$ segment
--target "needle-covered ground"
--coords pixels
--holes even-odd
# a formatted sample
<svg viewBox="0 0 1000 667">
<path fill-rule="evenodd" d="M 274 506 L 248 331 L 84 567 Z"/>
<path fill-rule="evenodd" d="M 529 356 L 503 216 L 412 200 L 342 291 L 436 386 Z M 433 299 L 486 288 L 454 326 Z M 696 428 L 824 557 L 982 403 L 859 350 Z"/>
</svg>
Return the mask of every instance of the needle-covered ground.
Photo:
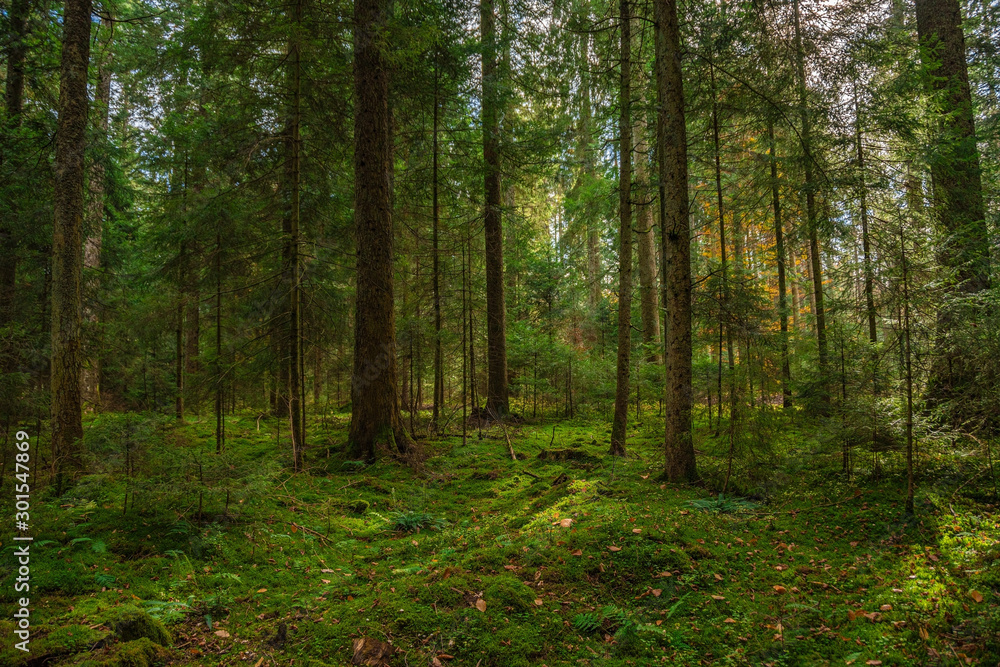
<svg viewBox="0 0 1000 667">
<path fill-rule="evenodd" d="M 660 421 L 651 415 L 632 427 L 628 459 L 607 456 L 609 429 L 604 421 L 560 421 L 487 428 L 483 433 L 423 440 L 426 461 L 410 468 L 385 457 L 370 467 L 339 455 L 349 418 L 342 415 L 314 426 L 306 474 L 288 472 L 281 421 L 246 415 L 228 418 L 226 452 L 216 455 L 210 419 L 178 427 L 159 417 L 109 414 L 94 418 L 87 436 L 98 474 L 85 477 L 60 497 L 38 489 L 32 509 L 30 654 L 13 647 L 14 557 L 10 538 L 2 540 L 2 665 L 348 665 L 356 657 L 372 665 L 461 665 L 471 667 L 538 665 L 997 665 L 1000 658 L 1000 533 L 991 471 L 983 449 L 920 450 L 916 517 L 906 518 L 900 453 L 882 452 L 878 480 L 872 474 L 870 453 L 858 454 L 853 477 L 842 474 L 839 445 L 822 438 L 823 427 L 798 416 L 776 416 L 766 453 L 742 447 L 730 487 L 742 493 L 719 497 L 729 442 L 701 427 L 697 439 L 705 487 L 678 486 L 661 481 Z M 507 436 L 519 458 L 511 460 Z"/>
</svg>

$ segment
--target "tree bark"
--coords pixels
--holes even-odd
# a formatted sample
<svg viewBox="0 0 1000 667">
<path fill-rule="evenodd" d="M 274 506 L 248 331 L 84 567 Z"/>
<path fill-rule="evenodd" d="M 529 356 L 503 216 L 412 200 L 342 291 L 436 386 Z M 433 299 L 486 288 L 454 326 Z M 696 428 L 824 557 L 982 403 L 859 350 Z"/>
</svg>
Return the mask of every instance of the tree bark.
<svg viewBox="0 0 1000 667">
<path fill-rule="evenodd" d="M 928 71 L 931 90 L 938 95 L 937 106 L 940 122 L 935 150 L 931 157 L 931 170 L 938 221 L 946 238 L 939 252 L 944 264 L 955 272 L 954 283 L 960 292 L 973 293 L 988 288 L 990 264 L 988 235 L 986 225 L 979 154 L 977 149 L 974 118 L 968 74 L 960 4 L 957 0 L 918 0 L 915 4 L 918 34 L 924 68 Z"/>
<path fill-rule="evenodd" d="M 692 297 L 686 126 L 685 126 L 679 25 L 676 0 L 655 0 L 656 44 L 656 68 L 659 100 L 658 135 L 661 205 L 661 251 L 665 269 L 663 300 L 667 313 L 665 333 L 666 365 L 665 400 L 665 477 L 673 481 L 693 481 L 698 477 L 692 435 Z"/>
<path fill-rule="evenodd" d="M 99 314 L 97 306 L 100 283 L 99 271 L 100 267 L 105 201 L 105 167 L 101 159 L 93 159 L 89 167 L 88 174 L 88 198 L 86 212 L 86 235 L 83 246 L 84 291 L 83 316 L 90 328 L 91 339 L 85 344 L 85 356 L 82 374 L 82 400 L 94 410 L 98 410 L 100 405 L 100 362 L 99 335 L 97 329 Z M 95 88 L 94 110 L 96 114 L 94 128 L 101 141 L 108 141 L 111 73 L 110 65 L 112 57 L 111 42 L 112 22 L 107 18 L 102 18 L 99 30 L 103 38 L 99 42 L 101 51 L 97 67 L 97 80 Z"/>
<path fill-rule="evenodd" d="M 786 285 L 786 262 L 784 244 L 782 213 L 778 179 L 776 147 L 772 120 L 768 118 L 768 132 L 770 159 L 771 190 L 774 221 L 775 243 L 778 283 L 778 304 L 780 324 L 780 336 L 782 385 L 782 400 L 784 409 L 792 406 L 788 329 L 788 303 Z"/>
<path fill-rule="evenodd" d="M 811 121 L 808 108 L 805 69 L 805 57 L 801 31 L 799 0 L 795 0 L 793 4 L 794 31 L 798 80 L 799 111 L 801 120 L 801 141 L 804 154 L 804 165 L 808 239 L 809 243 L 811 274 L 813 285 L 813 303 L 818 353 L 820 381 L 823 394 L 827 393 L 828 357 L 822 274 L 818 233 L 818 216 L 816 200 L 817 184 L 814 177 L 814 158 L 811 139 Z"/>
<path fill-rule="evenodd" d="M 506 319 L 503 271 L 503 237 L 501 207 L 501 177 L 499 123 L 500 108 L 494 1 L 480 0 L 480 26 L 483 52 L 482 57 L 482 105 L 485 205 L 485 251 L 487 299 L 488 390 L 486 408 L 489 413 L 499 418 L 507 414 L 509 407 L 505 326 Z"/>
<path fill-rule="evenodd" d="M 612 430 L 610 453 L 616 456 L 626 455 L 627 421 L 630 376 L 632 284 L 632 249 L 633 237 L 631 192 L 632 170 L 631 67 L 631 14 L 629 0 L 620 0 L 620 31 L 621 37 L 619 107 L 620 158 L 619 163 L 619 266 L 617 364 L 615 406 Z"/>
<path fill-rule="evenodd" d="M 91 0 L 66 0 L 64 11 L 59 103 L 54 170 L 54 214 L 52 260 L 52 341 L 51 356 L 52 443 L 60 488 L 63 470 L 78 471 L 82 469 L 81 338 L 82 308 L 81 300 L 82 248 L 82 225 L 84 210 L 84 157 L 88 108 L 87 82 L 91 24 Z"/>
<path fill-rule="evenodd" d="M 439 194 L 439 102 L 438 98 L 439 70 L 435 62 L 432 152 L 432 243 L 433 303 L 435 332 L 434 349 L 434 391 L 432 425 L 436 432 L 439 427 L 439 420 L 442 415 L 444 400 L 444 386 L 442 340 L 442 323 L 440 283 L 439 231 L 440 221 Z"/>
<path fill-rule="evenodd" d="M 653 207 L 651 203 L 644 201 L 636 206 L 636 234 L 638 242 L 638 257 L 640 292 L 640 308 L 643 330 L 643 342 L 649 351 L 646 358 L 648 363 L 659 363 L 660 324 L 657 303 L 658 298 L 657 289 L 656 239 Z M 641 117 L 637 124 L 638 136 L 636 143 L 635 180 L 643 189 L 644 196 L 652 191 L 647 155 L 648 147 L 645 137 L 646 127 Z"/>
<path fill-rule="evenodd" d="M 377 447 L 385 446 L 395 453 L 406 453 L 412 444 L 402 423 L 398 394 L 393 273 L 394 239 L 392 217 L 392 139 L 389 100 L 389 62 L 382 43 L 391 12 L 389 0 L 355 0 L 354 54 L 355 208 L 354 214 L 357 260 L 357 284 L 354 357 L 351 393 L 353 403 L 348 445 L 352 456 L 374 462 Z"/>
<path fill-rule="evenodd" d="M 301 320 L 301 284 L 302 276 L 300 220 L 301 164 L 301 42 L 300 31 L 302 26 L 303 10 L 303 0 L 296 0 L 290 8 L 292 31 L 288 46 L 289 56 L 288 61 L 291 104 L 289 110 L 289 135 L 287 139 L 286 184 L 288 195 L 286 249 L 287 263 L 285 267 L 289 303 L 288 318 L 288 410 L 293 459 L 293 471 L 302 471 L 305 446 L 303 415 L 303 362 Z"/>
<path fill-rule="evenodd" d="M 24 67 L 27 51 L 27 20 L 30 10 L 30 0 L 12 0 L 8 17 L 9 32 L 6 56 L 7 63 L 5 97 L 6 121 L 7 127 L 0 128 L 4 135 L 20 127 L 23 104 L 24 78 Z M 14 316 L 18 255 L 17 230 L 20 225 L 16 204 L 0 223 L 0 329 L 10 324 Z M 11 372 L 15 366 L 15 350 L 5 345 L 2 351 L 3 356 L 0 368 L 5 372 Z M 4 151 L 9 150 L 10 142 L 6 142 Z"/>
<path fill-rule="evenodd" d="M 923 64 L 939 121 L 930 157 L 935 222 L 941 236 L 937 251 L 939 262 L 950 271 L 949 285 L 954 296 L 969 295 L 990 288 L 989 236 L 985 219 L 982 179 L 969 81 L 960 3 L 956 0 L 917 0 L 916 5 L 916 20 Z M 949 299 L 943 303 L 938 312 L 936 354 L 927 388 L 927 397 L 933 405 L 953 401 L 952 415 L 957 423 L 967 420 L 981 390 L 974 366 L 969 363 L 969 352 L 952 341 L 952 332 L 964 321 L 977 316 L 970 308 L 959 306 Z"/>
</svg>

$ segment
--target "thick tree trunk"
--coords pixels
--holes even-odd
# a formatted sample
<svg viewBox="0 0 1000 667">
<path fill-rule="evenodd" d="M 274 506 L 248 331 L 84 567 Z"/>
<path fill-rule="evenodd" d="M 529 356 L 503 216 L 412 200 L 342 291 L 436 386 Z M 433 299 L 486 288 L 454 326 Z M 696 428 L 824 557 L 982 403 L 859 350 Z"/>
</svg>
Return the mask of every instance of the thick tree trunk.
<svg viewBox="0 0 1000 667">
<path fill-rule="evenodd" d="M 8 17 L 9 34 L 6 55 L 7 64 L 5 96 L 6 121 L 7 127 L 0 127 L 4 135 L 20 126 L 23 103 L 24 79 L 24 66 L 27 50 L 27 20 L 30 9 L 30 0 L 12 0 Z M 0 328 L 9 325 L 13 319 L 15 310 L 16 281 L 18 258 L 16 233 L 19 225 L 17 208 L 13 208 L 0 221 Z M 5 344 L 0 363 L 0 370 L 8 372 L 14 369 L 15 351 Z M 10 149 L 5 146 L 4 152 Z"/>
<path fill-rule="evenodd" d="M 409 451 L 411 442 L 402 424 L 398 395 L 393 273 L 394 239 L 392 219 L 392 142 L 389 100 L 389 63 L 382 43 L 391 12 L 389 0 L 356 0 L 354 12 L 355 24 L 354 42 L 355 208 L 354 217 L 357 254 L 357 283 L 354 364 L 351 389 L 352 405 L 349 445 L 352 456 L 374 461 L 377 447 L 384 446 L 397 453 Z"/>
<path fill-rule="evenodd" d="M 631 191 L 632 169 L 631 68 L 631 14 L 629 0 L 620 0 L 621 46 L 619 104 L 620 109 L 619 122 L 620 143 L 619 178 L 619 266 L 617 364 L 615 406 L 611 440 L 610 454 L 623 457 L 626 453 L 627 422 L 630 376 L 632 283 L 632 250 L 633 236 Z"/>
<path fill-rule="evenodd" d="M 917 0 L 916 19 L 922 59 L 939 117 L 938 131 L 930 157 L 935 221 L 943 240 L 938 245 L 939 262 L 952 272 L 950 283 L 956 295 L 974 294 L 990 287 L 989 237 L 986 222 L 979 154 L 977 149 L 974 116 L 969 83 L 960 3 L 956 0 Z M 976 371 L 968 362 L 968 352 L 952 341 L 951 333 L 961 321 L 976 316 L 967 308 L 961 309 L 949 300 L 942 305 L 938 312 L 937 357 L 932 368 L 927 394 L 932 404 L 955 401 L 954 416 L 957 422 L 969 418 L 968 409 L 976 403 L 977 386 Z"/>
<path fill-rule="evenodd" d="M 827 343 L 822 274 L 818 233 L 818 216 L 816 200 L 817 183 L 814 178 L 814 155 L 812 151 L 811 132 L 811 121 L 808 108 L 804 50 L 801 33 L 799 0 L 795 0 L 793 8 L 794 28 L 798 82 L 799 110 L 801 121 L 801 141 L 804 154 L 804 163 L 807 223 L 812 284 L 812 302 L 815 314 L 815 325 L 817 342 L 820 378 L 822 389 L 826 393 L 828 377 L 828 348 Z"/>
<path fill-rule="evenodd" d="M 290 8 L 292 23 L 292 35 L 289 41 L 289 56 L 288 61 L 291 104 L 289 111 L 289 135 L 287 139 L 286 186 L 288 190 L 288 199 L 286 249 L 287 263 L 285 268 L 289 302 L 288 319 L 288 411 L 294 471 L 302 471 L 305 442 L 303 416 L 303 365 L 301 318 L 301 293 L 302 265 L 300 253 L 301 129 L 301 40 L 299 33 L 302 24 L 303 0 L 297 0 Z"/>
<path fill-rule="evenodd" d="M 91 162 L 88 172 L 88 198 L 86 212 L 85 231 L 86 235 L 83 247 L 84 289 L 83 316 L 89 328 L 90 338 L 85 345 L 85 358 L 82 373 L 82 400 L 95 411 L 100 408 L 100 338 L 97 328 L 99 317 L 97 305 L 100 282 L 99 275 L 105 202 L 105 167 L 99 158 Z M 101 22 L 99 47 L 101 51 L 97 68 L 94 105 L 96 134 L 105 142 L 108 138 L 112 51 L 111 46 L 112 22 L 105 17 Z"/>
<path fill-rule="evenodd" d="M 665 334 L 666 362 L 665 402 L 665 476 L 672 481 L 693 481 L 698 477 L 692 435 L 692 303 L 691 262 L 687 165 L 687 146 L 682 79 L 680 35 L 676 0 L 655 0 L 656 44 L 656 68 L 659 98 L 658 133 L 661 204 L 661 251 L 665 269 L 663 300 L 667 314 Z"/>
<path fill-rule="evenodd" d="M 501 180 L 499 121 L 500 105 L 497 60 L 495 13 L 493 0 L 480 0 L 480 26 L 483 52 L 482 57 L 482 100 L 485 207 L 485 250 L 487 301 L 488 391 L 486 409 L 490 414 L 501 417 L 509 411 L 505 322 L 506 318 L 503 271 L 503 235 L 501 211 Z"/>
<path fill-rule="evenodd" d="M 941 120 L 935 150 L 930 157 L 937 217 L 946 238 L 939 255 L 947 267 L 955 271 L 954 282 L 959 290 L 966 293 L 978 292 L 989 287 L 989 243 L 986 225 L 979 154 L 977 150 L 974 117 L 969 84 L 960 3 L 956 0 L 916 0 L 917 25 L 923 63 L 929 74 L 930 86 L 938 96 L 937 107 Z"/>
<path fill-rule="evenodd" d="M 780 324 L 780 335 L 782 387 L 782 400 L 784 409 L 791 407 L 792 403 L 788 331 L 788 303 L 786 285 L 786 263 L 784 243 L 782 214 L 777 167 L 777 158 L 773 127 L 773 122 L 769 117 L 767 130 L 769 140 L 771 188 L 775 238 L 775 246 L 778 280 L 778 304 Z"/>
<path fill-rule="evenodd" d="M 81 337 L 82 307 L 81 303 L 82 245 L 82 225 L 84 210 L 84 156 L 88 107 L 87 82 L 91 24 L 91 0 L 66 0 L 64 12 L 59 104 L 54 171 L 54 216 L 52 258 L 52 345 L 51 349 L 52 445 L 56 457 L 55 466 L 60 476 L 64 469 L 82 470 Z"/>
</svg>

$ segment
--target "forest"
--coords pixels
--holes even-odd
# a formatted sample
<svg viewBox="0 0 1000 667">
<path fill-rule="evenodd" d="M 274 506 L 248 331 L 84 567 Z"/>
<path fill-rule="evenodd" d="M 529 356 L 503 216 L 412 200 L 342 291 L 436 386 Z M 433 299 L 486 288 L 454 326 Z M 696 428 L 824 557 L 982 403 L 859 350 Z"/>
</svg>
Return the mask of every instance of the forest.
<svg viewBox="0 0 1000 667">
<path fill-rule="evenodd" d="M 410 667 L 1000 665 L 1000 492 L 993 447 L 1000 446 L 1000 3 L 972 0 L 0 0 L 0 522 L 0 664 L 13 667 L 206 665 Z"/>
</svg>

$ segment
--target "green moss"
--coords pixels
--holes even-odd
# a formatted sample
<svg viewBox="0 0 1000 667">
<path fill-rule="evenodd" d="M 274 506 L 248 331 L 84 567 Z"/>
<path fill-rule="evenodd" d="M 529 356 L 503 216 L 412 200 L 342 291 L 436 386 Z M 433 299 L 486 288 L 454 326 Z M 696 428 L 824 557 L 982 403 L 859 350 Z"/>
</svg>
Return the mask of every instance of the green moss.
<svg viewBox="0 0 1000 667">
<path fill-rule="evenodd" d="M 163 646 L 169 646 L 172 642 L 170 635 L 162 623 L 134 605 L 125 605 L 118 610 L 112 622 L 112 627 L 122 641 L 129 642 L 145 638 Z"/>
<path fill-rule="evenodd" d="M 145 636 L 119 645 L 113 657 L 104 663 L 109 667 L 153 667 L 158 664 L 165 663 L 169 656 L 169 652 Z"/>
<path fill-rule="evenodd" d="M 488 605 L 495 605 L 499 608 L 515 613 L 522 613 L 532 609 L 535 596 L 534 591 L 522 582 L 508 575 L 502 575 L 490 579 L 484 590 L 484 597 Z"/>
</svg>

